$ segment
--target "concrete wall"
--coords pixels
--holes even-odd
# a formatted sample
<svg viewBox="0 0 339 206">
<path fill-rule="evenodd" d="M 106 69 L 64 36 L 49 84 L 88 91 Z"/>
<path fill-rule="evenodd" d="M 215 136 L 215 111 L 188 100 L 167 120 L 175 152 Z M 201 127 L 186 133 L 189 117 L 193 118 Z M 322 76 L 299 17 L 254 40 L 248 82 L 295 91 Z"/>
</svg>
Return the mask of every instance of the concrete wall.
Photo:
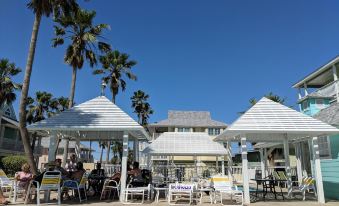
<svg viewBox="0 0 339 206">
<path fill-rule="evenodd" d="M 339 200 L 339 159 L 332 159 L 330 160 L 322 160 L 321 163 L 323 182 L 325 197 L 328 199 L 334 199 Z"/>
</svg>

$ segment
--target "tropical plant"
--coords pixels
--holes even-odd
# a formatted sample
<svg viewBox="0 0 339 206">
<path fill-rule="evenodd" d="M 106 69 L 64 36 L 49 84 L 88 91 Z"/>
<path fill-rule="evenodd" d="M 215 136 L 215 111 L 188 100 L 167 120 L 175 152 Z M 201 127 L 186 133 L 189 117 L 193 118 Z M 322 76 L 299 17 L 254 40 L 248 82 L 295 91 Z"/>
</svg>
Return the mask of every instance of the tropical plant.
<svg viewBox="0 0 339 206">
<path fill-rule="evenodd" d="M 113 51 L 107 51 L 105 56 L 100 56 L 99 60 L 102 65 L 102 69 L 97 69 L 92 73 L 96 75 L 101 73 L 103 76 L 102 80 L 108 85 L 112 94 L 112 102 L 116 104 L 116 97 L 120 90 L 125 91 L 127 84 L 124 78 L 124 76 L 131 80 L 135 80 L 138 78 L 133 74 L 131 70 L 133 66 L 135 66 L 137 62 L 133 60 L 129 60 L 129 55 L 124 53 L 120 53 L 117 49 Z"/>
<path fill-rule="evenodd" d="M 106 142 L 99 141 L 99 148 L 101 148 L 100 161 L 100 163 L 102 163 L 103 151 L 106 147 Z"/>
<path fill-rule="evenodd" d="M 64 15 L 68 15 L 78 10 L 78 5 L 75 0 L 31 0 L 26 6 L 31 10 L 32 10 L 35 16 L 33 26 L 32 32 L 28 54 L 26 66 L 22 88 L 20 101 L 19 112 L 19 126 L 22 140 L 24 147 L 25 152 L 32 170 L 33 174 L 37 174 L 37 168 L 34 159 L 33 153 L 30 146 L 30 142 L 28 132 L 26 128 L 26 108 L 31 76 L 33 63 L 37 41 L 38 34 L 41 20 L 42 16 L 48 17 L 52 14 L 55 14 L 52 16 L 56 17 Z"/>
<path fill-rule="evenodd" d="M 123 145 L 121 141 L 116 141 L 118 140 L 114 141 L 113 142 L 111 147 L 113 155 L 114 163 L 117 163 L 121 161 L 122 153 L 123 149 Z"/>
<path fill-rule="evenodd" d="M 140 90 L 137 91 L 133 93 L 135 94 L 131 97 L 132 103 L 132 108 L 134 108 L 134 110 L 133 112 L 137 114 L 138 118 L 138 123 L 144 126 L 146 126 L 148 123 L 149 116 L 154 112 L 151 107 L 149 103 L 147 102 L 149 98 L 149 95 L 144 92 Z"/>
<path fill-rule="evenodd" d="M 109 25 L 103 24 L 93 25 L 93 20 L 96 15 L 96 11 L 77 10 L 79 11 L 73 14 L 74 15 L 62 16 L 55 20 L 56 24 L 54 27 L 56 37 L 52 39 L 53 45 L 51 46 L 56 47 L 64 44 L 66 38 L 71 42 L 67 47 L 66 52 L 64 57 L 64 61 L 72 67 L 72 74 L 71 87 L 69 99 L 69 103 L 68 108 L 73 107 L 74 101 L 76 82 L 77 74 L 77 70 L 82 68 L 85 61 L 87 61 L 92 68 L 97 62 L 97 56 L 96 51 L 97 47 L 101 52 L 106 52 L 110 50 L 110 45 L 102 41 L 98 41 L 99 38 L 102 38 L 102 34 L 105 29 L 109 29 Z M 68 140 L 66 140 L 64 151 L 68 151 Z M 63 163 L 66 163 L 67 153 L 66 152 L 63 159 Z"/>
<path fill-rule="evenodd" d="M 267 98 L 273 101 L 278 103 L 283 104 L 285 103 L 286 98 L 283 98 L 278 95 L 274 94 L 271 92 L 267 93 L 269 94 L 263 95 Z M 258 101 L 257 99 L 253 98 L 252 97 L 249 101 L 250 106 L 248 107 L 250 108 L 255 105 Z M 243 114 L 246 112 L 244 111 L 240 112 L 237 113 L 241 114 Z"/>
<path fill-rule="evenodd" d="M 3 168 L 6 174 L 12 177 L 14 177 L 14 176 L 16 172 L 21 170 L 22 165 L 25 163 L 27 163 L 27 158 L 23 155 L 9 155 L 11 156 L 7 156 L 1 159 L 1 162 L 3 166 L 2 168 Z"/>
<path fill-rule="evenodd" d="M 10 63 L 8 59 L 0 59 L 0 108 L 4 103 L 11 104 L 16 99 L 16 95 L 15 91 L 21 89 L 21 85 L 13 81 L 13 77 L 20 73 L 21 69 L 17 67 L 14 63 Z"/>
</svg>

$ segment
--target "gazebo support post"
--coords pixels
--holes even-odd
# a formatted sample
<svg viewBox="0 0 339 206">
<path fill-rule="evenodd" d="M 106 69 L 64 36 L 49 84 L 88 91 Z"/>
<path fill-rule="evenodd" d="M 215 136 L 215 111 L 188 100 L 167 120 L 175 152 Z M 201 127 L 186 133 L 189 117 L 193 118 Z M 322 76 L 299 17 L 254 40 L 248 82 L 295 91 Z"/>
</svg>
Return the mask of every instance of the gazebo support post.
<svg viewBox="0 0 339 206">
<path fill-rule="evenodd" d="M 56 157 L 56 153 L 58 142 L 57 143 L 58 139 L 57 136 L 56 131 L 52 131 L 51 133 L 50 140 L 49 148 L 48 157 L 48 162 L 55 161 Z"/>
<path fill-rule="evenodd" d="M 228 168 L 228 175 L 229 179 L 233 182 L 232 169 L 233 162 L 232 161 L 232 156 L 231 147 L 231 143 L 229 140 L 227 143 L 227 148 L 228 152 L 227 156 Z"/>
<path fill-rule="evenodd" d="M 249 183 L 248 168 L 247 150 L 246 138 L 247 137 L 241 137 L 241 147 L 242 165 L 242 169 L 243 183 L 244 199 L 244 203 L 245 205 L 249 205 L 250 203 Z"/>
<path fill-rule="evenodd" d="M 268 168 L 267 153 L 267 148 L 264 148 L 263 151 L 264 167 L 264 178 L 268 176 L 269 174 Z"/>
<path fill-rule="evenodd" d="M 290 196 L 292 192 L 292 188 L 291 171 L 289 155 L 289 146 L 288 139 L 286 136 L 284 139 L 283 146 L 284 144 L 284 149 L 285 165 L 287 179 L 288 195 L 289 196 Z"/>
<path fill-rule="evenodd" d="M 259 151 L 260 153 L 260 159 L 261 173 L 261 178 L 265 178 L 266 174 L 265 173 L 265 164 L 264 153 L 263 149 L 264 150 L 262 147 Z"/>
<path fill-rule="evenodd" d="M 133 144 L 134 160 L 135 161 L 139 162 L 139 142 L 136 138 L 136 140 L 134 140 Z"/>
<path fill-rule="evenodd" d="M 225 160 L 224 156 L 221 156 L 221 162 L 222 172 L 222 176 L 226 175 L 225 174 L 225 169 L 224 158 Z"/>
<path fill-rule="evenodd" d="M 77 158 L 78 161 L 81 161 L 81 152 L 80 141 L 80 137 L 76 137 L 75 151 Z"/>
<path fill-rule="evenodd" d="M 319 152 L 318 137 L 313 137 L 312 140 L 313 146 L 313 150 L 314 164 L 315 162 L 314 168 L 315 172 L 316 184 L 318 199 L 318 203 L 323 204 L 325 204 L 325 200 L 323 188 L 323 182 L 322 178 L 321 165 L 320 161 Z"/>
<path fill-rule="evenodd" d="M 123 135 L 123 150 L 121 166 L 121 188 L 120 197 L 120 201 L 124 201 L 124 191 L 126 187 L 127 173 L 127 167 L 128 149 L 128 141 L 129 137 L 128 136 L 128 132 L 125 131 Z"/>
<path fill-rule="evenodd" d="M 218 174 L 219 172 L 219 167 L 218 160 L 218 156 L 216 156 L 216 170 Z"/>
<path fill-rule="evenodd" d="M 192 158 L 194 159 L 195 173 L 194 177 L 198 177 L 198 167 L 197 162 L 198 164 L 197 160 L 197 156 L 196 155 Z"/>
<path fill-rule="evenodd" d="M 66 138 L 65 141 L 64 150 L 63 155 L 62 166 L 64 169 L 67 161 L 68 155 L 69 142 L 69 138 Z"/>
<path fill-rule="evenodd" d="M 295 144 L 295 148 L 296 160 L 297 172 L 297 176 L 299 184 L 301 184 L 303 175 L 302 176 L 303 171 L 301 159 L 301 143 L 299 142 Z"/>
</svg>

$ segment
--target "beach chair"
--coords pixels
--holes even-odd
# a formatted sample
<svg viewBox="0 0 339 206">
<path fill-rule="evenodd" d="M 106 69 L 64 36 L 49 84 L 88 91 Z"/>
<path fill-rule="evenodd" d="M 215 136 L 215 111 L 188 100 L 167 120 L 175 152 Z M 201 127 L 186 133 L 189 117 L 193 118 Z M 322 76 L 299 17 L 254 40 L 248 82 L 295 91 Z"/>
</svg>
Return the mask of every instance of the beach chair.
<svg viewBox="0 0 339 206">
<path fill-rule="evenodd" d="M 315 186 L 315 179 L 311 177 L 307 177 L 303 178 L 301 183 L 300 185 L 296 187 L 292 187 L 292 194 L 295 193 L 301 193 L 303 197 L 303 200 L 307 199 L 306 198 L 306 191 L 314 190 L 313 191 L 316 198 L 317 196 L 317 192 Z"/>
<path fill-rule="evenodd" d="M 88 174 L 86 173 L 84 173 L 79 183 L 75 180 L 66 180 L 63 182 L 62 191 L 64 192 L 68 192 L 68 190 L 72 190 L 72 193 L 74 197 L 74 191 L 77 191 L 79 198 L 80 203 L 83 201 L 87 201 L 86 186 L 86 185 L 88 182 Z M 84 194 L 84 199 L 82 199 L 81 194 L 81 190 L 83 190 Z"/>
<path fill-rule="evenodd" d="M 28 190 L 27 195 L 28 196 L 34 192 L 36 192 L 37 198 L 37 206 L 41 205 L 40 204 L 40 192 L 45 191 L 43 192 L 47 192 L 47 201 L 46 199 L 47 203 L 49 199 L 49 195 L 51 191 L 56 191 L 57 193 L 58 205 L 62 204 L 61 203 L 61 189 L 60 185 L 61 179 L 61 173 L 58 171 L 49 171 L 45 172 L 42 179 L 41 184 L 39 182 L 35 181 L 31 181 L 31 185 L 30 183 Z M 36 184 L 36 187 L 34 187 L 34 184 Z"/>
<path fill-rule="evenodd" d="M 233 185 L 233 183 L 228 177 L 224 176 L 213 176 L 211 179 L 211 186 L 214 188 L 215 192 L 215 202 L 216 204 L 218 197 L 217 199 L 218 194 L 220 197 L 220 201 L 222 205 L 226 205 L 223 202 L 223 197 L 224 195 L 230 199 L 231 203 L 233 203 L 233 197 L 237 204 L 234 205 L 243 205 L 243 192 L 239 190 L 238 189 L 236 185 Z"/>
<path fill-rule="evenodd" d="M 114 192 L 113 195 L 113 199 L 115 196 L 115 189 L 118 197 L 119 197 L 120 186 L 120 182 L 118 183 L 114 180 L 106 180 L 104 183 L 100 198 L 101 201 L 104 195 L 105 196 L 107 192 L 109 192 L 108 199 L 111 195 L 112 191 Z"/>
<path fill-rule="evenodd" d="M 190 183 L 175 183 L 169 185 L 168 198 L 168 204 L 171 205 L 191 205 L 193 200 L 193 193 L 196 186 L 196 184 Z M 179 203 L 174 202 L 173 200 L 178 197 L 188 199 L 189 201 L 189 202 L 185 204 Z"/>
<path fill-rule="evenodd" d="M 143 204 L 144 202 L 145 195 L 147 195 L 147 199 L 149 200 L 151 195 L 151 184 L 147 184 L 149 185 L 145 187 L 132 187 L 132 185 L 130 184 L 128 184 L 125 190 L 122 191 L 123 196 L 122 203 L 125 204 Z M 140 196 L 141 198 L 141 202 L 136 202 L 138 203 L 132 202 L 132 200 L 134 196 Z M 129 197 L 131 198 L 129 202 Z"/>
<path fill-rule="evenodd" d="M 2 191 L 8 191 L 9 189 L 10 193 L 10 197 L 11 197 L 14 184 L 14 181 L 8 178 L 8 177 L 5 172 L 1 169 L 0 170 L 0 186 Z"/>
</svg>

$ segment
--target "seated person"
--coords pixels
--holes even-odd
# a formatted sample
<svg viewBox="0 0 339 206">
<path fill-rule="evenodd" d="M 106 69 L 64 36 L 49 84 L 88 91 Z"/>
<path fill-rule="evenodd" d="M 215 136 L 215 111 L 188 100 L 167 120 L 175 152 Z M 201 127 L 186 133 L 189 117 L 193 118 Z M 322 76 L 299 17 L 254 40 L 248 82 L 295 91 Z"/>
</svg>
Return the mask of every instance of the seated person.
<svg viewBox="0 0 339 206">
<path fill-rule="evenodd" d="M 8 205 L 10 202 L 6 200 L 2 192 L 1 188 L 0 187 L 0 204 L 3 205 Z"/>
<path fill-rule="evenodd" d="M 131 185 L 134 185 L 132 186 L 137 187 L 144 186 L 145 182 L 142 176 L 142 172 L 139 167 L 139 162 L 134 162 L 133 165 L 133 169 L 127 173 L 130 175 L 131 175 L 132 180 Z"/>
<path fill-rule="evenodd" d="M 33 176 L 30 170 L 30 168 L 29 164 L 26 163 L 22 165 L 21 170 L 23 171 L 18 172 L 15 177 L 15 178 L 18 182 L 18 186 L 25 189 L 26 192 L 27 190 L 30 182 L 33 178 Z"/>
<path fill-rule="evenodd" d="M 101 168 L 101 164 L 100 162 L 96 164 L 96 169 L 92 170 L 92 171 L 89 176 L 89 181 L 90 185 L 93 189 L 95 192 L 95 194 L 99 194 L 101 192 L 104 182 L 104 181 L 106 177 L 104 169 Z"/>
<path fill-rule="evenodd" d="M 56 159 L 55 162 L 55 171 L 59 171 L 61 173 L 62 179 L 67 179 L 69 177 L 69 173 L 62 167 L 61 166 L 62 162 L 61 159 Z"/>
<path fill-rule="evenodd" d="M 82 162 L 78 162 L 76 165 L 75 171 L 72 172 L 69 179 L 73 181 L 65 181 L 63 185 L 65 187 L 76 188 L 76 181 L 79 184 L 83 176 L 86 172 L 87 171 L 83 168 L 83 164 Z M 69 195 L 68 192 L 65 192 L 66 198 L 69 199 Z"/>
<path fill-rule="evenodd" d="M 73 154 L 70 156 L 70 160 L 66 163 L 65 167 L 66 171 L 72 173 L 70 172 L 76 171 L 76 167 L 77 165 L 76 160 L 76 156 L 77 155 Z"/>
</svg>

